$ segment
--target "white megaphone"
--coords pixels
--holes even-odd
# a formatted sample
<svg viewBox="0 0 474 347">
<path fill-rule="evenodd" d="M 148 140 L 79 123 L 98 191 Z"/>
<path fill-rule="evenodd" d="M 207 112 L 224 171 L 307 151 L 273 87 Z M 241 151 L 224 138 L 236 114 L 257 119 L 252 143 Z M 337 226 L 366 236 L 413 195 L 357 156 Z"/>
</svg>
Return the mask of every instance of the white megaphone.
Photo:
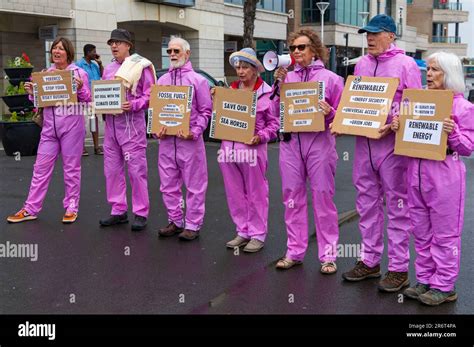
<svg viewBox="0 0 474 347">
<path fill-rule="evenodd" d="M 268 71 L 272 71 L 278 68 L 278 67 L 282 67 L 286 68 L 295 64 L 295 61 L 293 57 L 289 54 L 282 55 L 278 55 L 275 51 L 269 51 L 264 55 L 263 60 L 263 64 L 266 70 Z"/>
</svg>

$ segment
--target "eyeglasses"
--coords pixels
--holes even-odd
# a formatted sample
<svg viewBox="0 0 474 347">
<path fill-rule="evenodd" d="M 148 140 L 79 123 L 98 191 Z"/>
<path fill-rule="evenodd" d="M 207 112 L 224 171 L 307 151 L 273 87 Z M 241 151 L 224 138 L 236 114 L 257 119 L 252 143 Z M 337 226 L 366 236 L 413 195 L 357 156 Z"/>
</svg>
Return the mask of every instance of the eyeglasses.
<svg viewBox="0 0 474 347">
<path fill-rule="evenodd" d="M 173 51 L 174 54 L 178 54 L 182 51 L 179 49 L 167 49 L 166 51 L 169 56 Z"/>
<path fill-rule="evenodd" d="M 123 43 L 122 41 L 112 40 L 110 42 L 109 40 L 109 45 L 111 46 L 115 44 L 116 45 L 118 46 L 122 44 Z"/>
<path fill-rule="evenodd" d="M 310 45 L 306 44 L 303 44 L 299 45 L 293 45 L 289 46 L 290 51 L 293 52 L 297 49 L 300 51 L 303 51 Z"/>
</svg>

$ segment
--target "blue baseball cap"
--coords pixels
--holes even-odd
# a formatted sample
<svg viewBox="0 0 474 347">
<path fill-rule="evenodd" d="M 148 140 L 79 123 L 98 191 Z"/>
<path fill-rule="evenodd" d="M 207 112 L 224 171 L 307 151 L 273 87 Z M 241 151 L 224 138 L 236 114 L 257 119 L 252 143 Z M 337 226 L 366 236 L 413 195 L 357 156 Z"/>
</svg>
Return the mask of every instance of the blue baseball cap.
<svg viewBox="0 0 474 347">
<path fill-rule="evenodd" d="M 396 26 L 393 18 L 384 14 L 380 14 L 375 16 L 370 20 L 366 26 L 358 30 L 359 34 L 367 32 L 374 33 L 384 32 L 389 32 L 396 33 Z"/>
</svg>

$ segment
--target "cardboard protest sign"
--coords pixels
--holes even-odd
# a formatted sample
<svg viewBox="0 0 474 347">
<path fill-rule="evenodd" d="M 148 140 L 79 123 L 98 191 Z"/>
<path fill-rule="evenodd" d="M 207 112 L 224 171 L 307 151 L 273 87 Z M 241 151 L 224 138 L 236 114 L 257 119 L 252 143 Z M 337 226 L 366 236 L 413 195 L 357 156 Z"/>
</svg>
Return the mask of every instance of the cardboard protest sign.
<svg viewBox="0 0 474 347">
<path fill-rule="evenodd" d="M 325 130 L 325 123 L 324 116 L 318 105 L 319 101 L 325 99 L 325 89 L 324 82 L 299 82 L 297 83 L 283 83 L 280 89 L 280 132 L 316 132 Z"/>
<path fill-rule="evenodd" d="M 125 89 L 121 81 L 117 80 L 96 80 L 92 82 L 92 102 L 93 112 L 96 114 L 122 114 L 121 104 L 125 101 Z"/>
<path fill-rule="evenodd" d="M 345 86 L 332 126 L 332 131 L 342 134 L 355 135 L 363 136 L 376 139 L 380 138 L 379 129 L 383 127 L 387 121 L 387 117 L 391 109 L 393 99 L 399 84 L 399 78 L 355 76 L 348 76 Z"/>
<path fill-rule="evenodd" d="M 193 86 L 171 86 L 153 85 L 151 90 L 148 114 L 148 121 L 147 132 L 158 134 L 163 127 L 167 128 L 166 135 L 177 135 L 181 129 L 184 135 L 189 135 L 190 131 L 190 116 L 192 107 L 193 93 Z"/>
<path fill-rule="evenodd" d="M 210 130 L 210 137 L 217 139 L 249 143 L 254 135 L 255 128 L 257 101 L 257 93 L 253 92 L 221 87 L 216 87 L 213 102 L 213 111 Z"/>
<path fill-rule="evenodd" d="M 58 106 L 58 103 L 70 103 L 74 104 L 77 103 L 77 86 L 74 80 L 73 70 L 56 70 L 49 72 L 36 72 L 32 73 L 34 103 L 35 107 L 43 107 Z"/>
<path fill-rule="evenodd" d="M 440 161 L 446 159 L 447 139 L 447 134 L 443 129 L 443 120 L 450 117 L 452 109 L 453 99 L 453 92 L 448 90 L 425 90 L 407 89 L 403 91 L 402 102 L 400 108 L 400 127 L 396 134 L 396 140 L 394 153 L 411 157 L 428 159 Z"/>
</svg>

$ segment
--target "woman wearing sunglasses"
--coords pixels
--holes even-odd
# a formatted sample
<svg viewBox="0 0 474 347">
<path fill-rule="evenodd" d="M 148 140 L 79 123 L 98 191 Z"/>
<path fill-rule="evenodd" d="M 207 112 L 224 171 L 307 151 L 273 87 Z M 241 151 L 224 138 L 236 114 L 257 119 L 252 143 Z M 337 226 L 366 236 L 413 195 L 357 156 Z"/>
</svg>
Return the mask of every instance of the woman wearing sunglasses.
<svg viewBox="0 0 474 347">
<path fill-rule="evenodd" d="M 318 244 L 319 258 L 321 262 L 321 273 L 326 274 L 332 274 L 337 271 L 336 262 L 336 247 L 339 235 L 337 210 L 333 200 L 335 189 L 335 173 L 337 156 L 334 137 L 330 134 L 328 127 L 334 117 L 344 86 L 343 78 L 324 68 L 324 63 L 327 59 L 327 50 L 316 33 L 309 29 L 302 29 L 289 35 L 288 42 L 291 54 L 295 58 L 296 65 L 294 71 L 289 72 L 284 68 L 280 68 L 275 72 L 275 77 L 284 83 L 318 81 L 323 81 L 325 85 L 325 100 L 320 102 L 320 106 L 324 114 L 326 127 L 326 131 L 316 132 L 305 132 L 284 134 L 284 138 L 280 145 L 280 169 L 282 180 L 283 201 L 285 206 L 285 219 L 288 238 L 286 255 L 277 262 L 276 267 L 280 269 L 287 269 L 302 263 L 308 244 L 308 228 L 306 182 L 309 180 L 313 197 L 313 206 Z"/>
</svg>

